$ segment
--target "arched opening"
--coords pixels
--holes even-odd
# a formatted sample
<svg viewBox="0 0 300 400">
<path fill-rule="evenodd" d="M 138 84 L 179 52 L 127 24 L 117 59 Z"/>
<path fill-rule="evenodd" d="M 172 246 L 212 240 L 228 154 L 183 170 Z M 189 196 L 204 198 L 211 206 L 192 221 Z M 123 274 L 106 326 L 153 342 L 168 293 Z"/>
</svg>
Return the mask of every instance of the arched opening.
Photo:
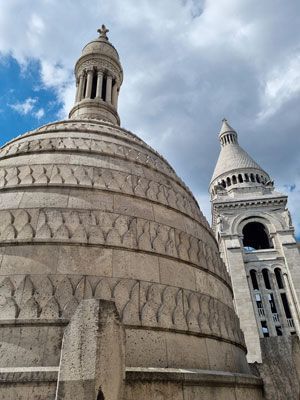
<svg viewBox="0 0 300 400">
<path fill-rule="evenodd" d="M 275 270 L 274 270 L 277 283 L 279 289 L 283 289 L 284 287 L 281 271 L 281 269 L 279 268 L 275 268 Z"/>
<path fill-rule="evenodd" d="M 248 174 L 245 174 L 245 182 L 249 182 L 249 178 Z"/>
<path fill-rule="evenodd" d="M 101 98 L 104 102 L 106 98 L 106 88 L 107 76 L 105 75 L 104 74 L 103 79 L 102 85 Z"/>
<path fill-rule="evenodd" d="M 227 182 L 227 186 L 231 186 L 231 182 L 230 178 L 227 178 L 226 181 Z"/>
<path fill-rule="evenodd" d="M 255 270 L 251 270 L 250 272 L 251 282 L 252 280 L 252 285 L 254 290 L 258 290 L 259 289 L 258 284 L 256 271 Z"/>
<path fill-rule="evenodd" d="M 277 310 L 273 294 L 271 293 L 269 293 L 268 296 L 269 303 L 270 305 L 271 311 L 273 314 L 277 314 Z"/>
<path fill-rule="evenodd" d="M 237 183 L 237 179 L 235 175 L 233 175 L 232 178 L 232 183 L 235 184 Z"/>
<path fill-rule="evenodd" d="M 241 174 L 239 174 L 238 177 L 238 181 L 239 183 L 243 183 L 243 178 Z"/>
<path fill-rule="evenodd" d="M 223 180 L 222 179 L 221 184 L 224 188 L 226 188 L 226 184 L 225 180 Z"/>
<path fill-rule="evenodd" d="M 97 400 L 105 400 L 105 398 L 101 389 L 100 387 L 99 389 L 97 397 Z"/>
<path fill-rule="evenodd" d="M 82 98 L 85 98 L 86 96 L 87 79 L 86 74 L 83 79 L 84 79 L 83 84 L 83 92 L 82 92 L 83 94 Z"/>
<path fill-rule="evenodd" d="M 258 222 L 250 222 L 245 225 L 242 232 L 244 237 L 243 242 L 244 247 L 248 250 L 253 250 L 268 249 L 273 247 L 269 238 L 269 235 L 265 226 Z"/>
<path fill-rule="evenodd" d="M 281 297 L 284 309 L 286 316 L 287 319 L 291 319 L 292 317 L 290 309 L 288 302 L 287 297 L 285 293 L 281 293 Z"/>
<path fill-rule="evenodd" d="M 253 172 L 252 174 L 251 172 L 250 177 L 251 182 L 255 182 L 255 178 Z"/>
<path fill-rule="evenodd" d="M 256 180 L 259 184 L 261 182 L 260 179 L 259 175 L 256 175 Z"/>
<path fill-rule="evenodd" d="M 271 288 L 270 280 L 269 278 L 269 274 L 267 269 L 263 269 L 262 272 L 263 277 L 266 289 L 270 290 Z"/>
<path fill-rule="evenodd" d="M 267 322 L 265 321 L 261 321 L 262 332 L 264 337 L 268 337 L 270 336 L 269 331 L 267 324 Z"/>
<path fill-rule="evenodd" d="M 91 99 L 94 99 L 96 96 L 97 80 L 97 73 L 95 70 L 93 73 L 92 88 L 91 95 Z"/>
</svg>

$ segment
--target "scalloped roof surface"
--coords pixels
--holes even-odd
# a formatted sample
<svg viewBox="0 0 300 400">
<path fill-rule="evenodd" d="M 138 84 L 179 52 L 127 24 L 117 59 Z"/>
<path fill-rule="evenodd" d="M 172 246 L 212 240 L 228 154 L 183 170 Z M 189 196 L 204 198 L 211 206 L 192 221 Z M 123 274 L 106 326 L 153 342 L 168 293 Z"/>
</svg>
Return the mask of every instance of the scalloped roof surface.
<svg viewBox="0 0 300 400">
<path fill-rule="evenodd" d="M 211 181 L 212 182 L 220 176 L 227 173 L 231 171 L 245 169 L 257 169 L 268 175 L 252 158 L 244 149 L 242 149 L 238 143 L 229 143 L 228 145 L 222 146 Z M 220 134 L 227 132 L 232 132 L 236 133 L 225 120 L 225 123 L 223 122 Z M 225 128 L 226 123 L 226 128 L 230 127 L 231 130 Z"/>
</svg>

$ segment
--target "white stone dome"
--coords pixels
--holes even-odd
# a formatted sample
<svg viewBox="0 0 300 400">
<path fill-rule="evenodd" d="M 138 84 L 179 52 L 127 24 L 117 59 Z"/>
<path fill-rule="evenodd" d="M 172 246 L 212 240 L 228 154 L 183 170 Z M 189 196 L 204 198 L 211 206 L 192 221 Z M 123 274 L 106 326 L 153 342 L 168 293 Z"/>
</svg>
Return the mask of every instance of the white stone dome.
<svg viewBox="0 0 300 400">
<path fill-rule="evenodd" d="M 129 366 L 167 366 L 193 368 L 208 368 L 207 345 L 215 353 L 215 346 L 245 362 L 242 370 L 247 370 L 243 337 L 233 307 L 230 279 L 220 258 L 214 237 L 193 196 L 166 161 L 136 136 L 118 126 L 95 120 L 68 120 L 47 125 L 13 140 L 1 149 L 0 160 L 1 191 L 0 196 L 2 279 L 12 289 L 1 312 L 7 320 L 28 313 L 38 319 L 51 317 L 69 319 L 81 299 L 95 296 L 107 299 L 114 298 L 122 320 L 127 330 L 127 362 Z M 14 297 L 20 286 L 30 285 L 32 295 L 25 299 Z M 167 342 L 170 349 L 176 342 L 177 352 L 165 353 Z M 227 369 L 238 372 L 235 360 Z M 221 369 L 217 356 L 213 368 Z M 194 356 L 185 358 L 190 351 Z"/>
<path fill-rule="evenodd" d="M 82 56 L 95 53 L 108 56 L 116 59 L 119 60 L 119 56 L 117 51 L 113 45 L 107 40 L 104 39 L 100 37 L 100 38 L 94 40 L 90 42 L 83 48 L 82 52 Z"/>
</svg>

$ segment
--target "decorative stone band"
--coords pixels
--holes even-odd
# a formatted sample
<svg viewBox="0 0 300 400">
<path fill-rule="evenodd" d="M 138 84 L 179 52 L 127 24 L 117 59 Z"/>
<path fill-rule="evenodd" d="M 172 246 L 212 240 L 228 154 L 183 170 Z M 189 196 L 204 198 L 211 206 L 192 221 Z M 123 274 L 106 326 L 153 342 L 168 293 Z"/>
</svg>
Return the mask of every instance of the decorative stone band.
<svg viewBox="0 0 300 400">
<path fill-rule="evenodd" d="M 73 137 L 63 137 L 43 138 L 16 142 L 3 148 L 0 153 L 1 158 L 22 154 L 47 151 L 72 151 L 98 154 L 121 158 L 127 160 L 146 166 L 164 174 L 168 175 L 175 180 L 177 180 L 176 174 L 161 160 L 157 157 L 151 154 L 132 147 L 103 140 L 92 139 Z"/>
<path fill-rule="evenodd" d="M 171 179 L 186 190 L 187 189 L 178 178 L 173 169 L 160 158 L 149 152 L 143 151 L 133 147 L 115 143 L 109 141 L 93 139 L 87 139 L 75 137 L 67 137 L 63 136 L 60 137 L 37 139 L 22 141 L 17 141 L 2 148 L 0 152 L 0 158 L 5 158 L 17 155 L 40 152 L 47 152 L 54 151 L 59 152 L 72 151 L 95 154 L 118 158 L 133 162 L 156 171 L 167 176 L 167 178 Z M 191 200 L 195 202 L 195 207 L 198 208 L 197 204 L 191 196 Z"/>
<path fill-rule="evenodd" d="M 263 196 L 262 195 L 260 199 L 251 200 L 243 201 L 245 200 L 237 201 L 229 201 L 221 203 L 215 202 L 214 205 L 214 209 L 218 210 L 229 209 L 243 208 L 254 207 L 260 207 L 279 206 L 286 205 L 287 201 L 287 196 L 282 195 L 284 196 L 280 197 L 268 198 L 263 198 Z"/>
<path fill-rule="evenodd" d="M 231 289 L 230 279 L 225 266 L 218 254 L 217 249 L 213 249 L 206 243 L 195 237 L 175 228 L 144 219 L 115 213 L 96 210 L 85 210 L 51 209 L 45 208 L 41 209 L 11 210 L 0 211 L 0 242 L 5 243 L 36 242 L 100 245 L 152 253 L 188 263 L 197 268 L 201 268 L 214 275 Z"/>
<path fill-rule="evenodd" d="M 46 186 L 81 187 L 98 189 L 111 191 L 123 194 L 131 195 L 162 204 L 178 211 L 198 221 L 207 228 L 207 222 L 200 211 L 186 194 L 184 190 L 178 185 L 169 185 L 165 179 L 164 183 L 158 182 L 136 175 L 115 170 L 104 168 L 75 165 L 56 165 L 50 164 L 36 165 L 26 165 L 15 167 L 0 168 L 0 189 L 15 188 L 15 187 Z"/>
<path fill-rule="evenodd" d="M 33 137 L 37 135 L 43 134 L 63 132 L 64 134 L 69 133 L 80 132 L 81 135 L 85 133 L 92 134 L 101 135 L 102 137 L 106 137 L 120 139 L 130 144 L 137 144 L 159 158 L 175 173 L 175 171 L 165 158 L 154 149 L 142 140 L 135 134 L 116 125 L 111 124 L 106 121 L 92 120 L 71 119 L 67 120 L 48 124 L 29 132 L 14 139 L 7 143 L 5 147 L 17 142 L 22 138 Z M 179 183 L 189 194 L 196 203 L 193 194 L 183 181 L 177 176 L 176 176 Z"/>
<path fill-rule="evenodd" d="M 214 337 L 232 342 L 241 346 L 245 346 L 244 337 L 239 325 L 239 321 L 234 311 L 222 302 L 210 296 L 193 291 L 144 281 L 93 276 L 71 275 L 39 275 L 25 276 L 13 275 L 3 277 L 0 286 L 0 315 L 2 320 L 18 319 L 55 319 L 59 318 L 68 319 L 72 316 L 81 300 L 89 298 L 97 298 L 115 301 L 121 320 L 125 325 L 177 331 L 181 333 L 186 332 L 197 335 Z"/>
</svg>

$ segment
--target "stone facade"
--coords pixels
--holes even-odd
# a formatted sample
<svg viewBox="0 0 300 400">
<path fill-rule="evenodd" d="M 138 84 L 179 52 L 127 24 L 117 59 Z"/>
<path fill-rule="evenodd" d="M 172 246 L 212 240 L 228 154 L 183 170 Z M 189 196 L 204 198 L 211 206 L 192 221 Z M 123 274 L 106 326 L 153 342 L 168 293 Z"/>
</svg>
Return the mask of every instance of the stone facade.
<svg viewBox="0 0 300 400">
<path fill-rule="evenodd" d="M 300 333 L 299 305 L 300 295 L 300 259 L 290 214 L 287 208 L 287 196 L 275 191 L 274 185 L 269 176 L 238 144 L 237 134 L 224 119 L 220 134 L 221 151 L 210 186 L 214 232 L 219 244 L 221 256 L 225 262 L 232 281 L 235 301 L 235 308 L 240 319 L 248 350 L 248 361 L 262 363 L 259 368 L 266 384 L 270 389 L 270 380 L 276 382 L 276 373 L 273 377 L 270 362 L 273 353 L 277 358 L 277 364 L 286 365 L 285 354 L 289 354 L 290 350 L 281 351 L 278 347 L 283 347 L 289 337 Z M 296 389 L 294 397 L 284 397 L 287 390 L 283 384 L 281 394 L 277 390 L 279 398 L 299 399 Z M 290 364 L 296 369 L 300 367 L 297 359 L 293 365 L 290 357 Z M 274 339 L 283 336 L 282 341 Z M 288 382 L 288 376 L 285 376 L 285 383 Z M 269 394 L 267 398 L 276 398 Z"/>
<path fill-rule="evenodd" d="M 183 399 L 195 400 L 202 396 L 208 399 L 262 399 L 261 379 L 252 374 L 246 359 L 245 342 L 233 304 L 230 278 L 220 257 L 216 240 L 193 195 L 163 158 L 135 135 L 119 127 L 117 96 L 122 80 L 122 70 L 116 50 L 108 41 L 106 27 L 101 28 L 99 37 L 85 47 L 75 69 L 78 86 L 75 104 L 68 120 L 50 124 L 16 138 L 2 148 L 0 154 L 0 250 L 1 272 L 0 286 L 1 332 L 0 399 L 113 399 Z"/>
</svg>

